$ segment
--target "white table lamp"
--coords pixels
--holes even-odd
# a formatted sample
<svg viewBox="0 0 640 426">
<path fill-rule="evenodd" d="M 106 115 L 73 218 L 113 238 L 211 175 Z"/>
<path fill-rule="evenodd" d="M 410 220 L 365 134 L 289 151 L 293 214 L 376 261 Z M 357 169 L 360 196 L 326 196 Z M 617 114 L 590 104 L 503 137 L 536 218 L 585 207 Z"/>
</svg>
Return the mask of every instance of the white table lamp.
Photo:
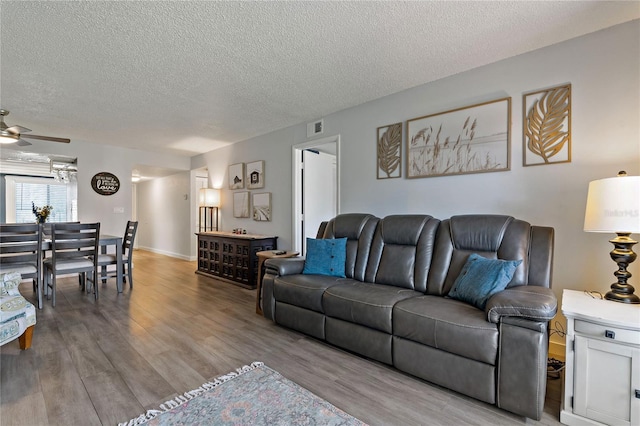
<svg viewBox="0 0 640 426">
<path fill-rule="evenodd" d="M 614 245 L 614 250 L 610 252 L 611 258 L 618 264 L 618 270 L 614 273 L 618 281 L 611 285 L 611 290 L 605 294 L 605 299 L 625 303 L 640 303 L 640 298 L 634 294 L 634 287 L 626 282 L 633 275 L 627 271 L 627 266 L 637 258 L 631 247 L 638 242 L 630 238 L 630 233 L 640 233 L 640 176 L 627 176 L 625 172 L 620 172 L 617 177 L 598 180 L 590 182 L 588 192 L 584 225 L 584 231 L 614 233 L 618 236 L 609 241 Z"/>
</svg>

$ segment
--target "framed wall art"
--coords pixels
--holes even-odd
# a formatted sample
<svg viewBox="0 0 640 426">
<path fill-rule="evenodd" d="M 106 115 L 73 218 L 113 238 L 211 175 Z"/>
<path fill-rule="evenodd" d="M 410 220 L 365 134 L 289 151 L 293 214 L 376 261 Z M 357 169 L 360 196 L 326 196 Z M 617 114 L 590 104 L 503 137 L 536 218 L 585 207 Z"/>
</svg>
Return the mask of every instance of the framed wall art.
<svg viewBox="0 0 640 426">
<path fill-rule="evenodd" d="M 509 97 L 412 119 L 407 122 L 407 147 L 406 152 L 407 178 L 416 178 L 502 171 L 510 170 L 510 146 L 511 98 Z"/>
<path fill-rule="evenodd" d="M 238 164 L 233 164 L 229 166 L 228 174 L 229 184 L 229 189 L 244 189 L 244 163 L 236 163 Z"/>
<path fill-rule="evenodd" d="M 245 179 L 247 183 L 247 189 L 256 189 L 264 187 L 264 161 L 260 160 L 262 161 L 257 161 L 246 164 L 246 175 Z"/>
<path fill-rule="evenodd" d="M 234 193 L 233 194 L 233 214 L 235 218 L 248 218 L 250 209 L 249 208 L 249 191 L 239 191 Z"/>
<path fill-rule="evenodd" d="M 377 179 L 384 179 L 401 177 L 401 159 L 402 137 L 402 122 L 376 128 L 377 130 Z"/>
<path fill-rule="evenodd" d="M 253 218 L 256 221 L 271 221 L 271 193 L 267 192 L 268 193 L 254 193 L 252 198 Z"/>
<path fill-rule="evenodd" d="M 568 84 L 523 94 L 523 166 L 528 166 L 571 162 L 571 85 Z"/>
</svg>

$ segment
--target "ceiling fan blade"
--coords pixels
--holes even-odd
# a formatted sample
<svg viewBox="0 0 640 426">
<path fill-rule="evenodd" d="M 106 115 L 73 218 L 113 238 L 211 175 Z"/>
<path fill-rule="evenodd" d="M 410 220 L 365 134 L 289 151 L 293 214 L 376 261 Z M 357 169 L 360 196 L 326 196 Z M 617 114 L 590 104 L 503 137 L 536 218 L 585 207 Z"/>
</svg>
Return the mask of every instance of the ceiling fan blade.
<svg viewBox="0 0 640 426">
<path fill-rule="evenodd" d="M 5 130 L 11 133 L 18 134 L 29 132 L 32 130 L 25 127 L 17 125 L 15 125 L 10 127 L 9 127 L 6 129 Z"/>
<path fill-rule="evenodd" d="M 35 139 L 40 140 L 50 141 L 64 143 L 70 143 L 70 139 L 66 138 L 60 138 L 47 136 L 33 135 L 22 135 L 23 138 Z"/>
<path fill-rule="evenodd" d="M 16 143 L 17 146 L 28 146 L 33 145 L 27 141 L 23 140 L 24 139 L 19 139 Z"/>
</svg>

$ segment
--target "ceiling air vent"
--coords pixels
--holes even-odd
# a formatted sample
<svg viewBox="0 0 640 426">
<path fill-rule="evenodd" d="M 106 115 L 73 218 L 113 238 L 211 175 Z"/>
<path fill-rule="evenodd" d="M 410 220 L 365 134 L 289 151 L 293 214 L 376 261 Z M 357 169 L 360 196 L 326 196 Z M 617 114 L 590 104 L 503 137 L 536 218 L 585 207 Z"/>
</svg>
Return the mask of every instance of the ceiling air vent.
<svg viewBox="0 0 640 426">
<path fill-rule="evenodd" d="M 320 120 L 315 122 L 307 124 L 307 138 L 322 134 L 324 129 L 323 120 Z"/>
</svg>

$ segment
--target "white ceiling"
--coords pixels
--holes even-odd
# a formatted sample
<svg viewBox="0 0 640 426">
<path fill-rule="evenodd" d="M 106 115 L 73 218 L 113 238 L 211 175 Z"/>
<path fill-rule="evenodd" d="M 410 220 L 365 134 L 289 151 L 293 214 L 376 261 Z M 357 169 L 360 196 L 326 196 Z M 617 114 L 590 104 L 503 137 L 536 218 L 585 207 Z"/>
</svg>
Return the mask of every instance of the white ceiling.
<svg viewBox="0 0 640 426">
<path fill-rule="evenodd" d="M 441 78 L 640 17 L 640 2 L 559 1 L 391 2 L 269 2 L 155 1 L 133 2 L 91 1 L 0 1 L 0 107 L 11 110 L 7 125 L 18 124 L 32 129 L 34 134 L 71 138 L 72 143 L 90 142 L 186 155 L 193 155 L 303 122 Z"/>
</svg>

